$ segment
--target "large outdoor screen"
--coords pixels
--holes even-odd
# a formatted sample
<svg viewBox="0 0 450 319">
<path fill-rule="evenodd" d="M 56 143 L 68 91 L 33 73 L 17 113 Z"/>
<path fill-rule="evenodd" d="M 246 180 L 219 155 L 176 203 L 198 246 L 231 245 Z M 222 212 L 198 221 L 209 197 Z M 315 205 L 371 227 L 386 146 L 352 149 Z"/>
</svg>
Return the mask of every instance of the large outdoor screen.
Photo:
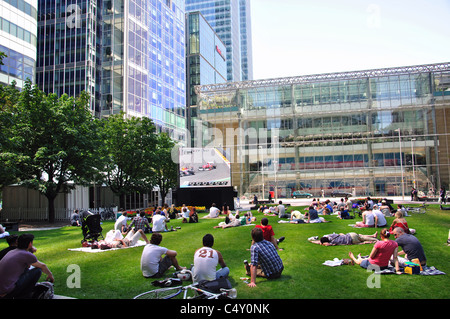
<svg viewBox="0 0 450 319">
<path fill-rule="evenodd" d="M 231 186 L 231 175 L 229 157 L 229 152 L 221 148 L 179 148 L 180 186 L 182 188 L 195 187 L 227 187 Z"/>
</svg>

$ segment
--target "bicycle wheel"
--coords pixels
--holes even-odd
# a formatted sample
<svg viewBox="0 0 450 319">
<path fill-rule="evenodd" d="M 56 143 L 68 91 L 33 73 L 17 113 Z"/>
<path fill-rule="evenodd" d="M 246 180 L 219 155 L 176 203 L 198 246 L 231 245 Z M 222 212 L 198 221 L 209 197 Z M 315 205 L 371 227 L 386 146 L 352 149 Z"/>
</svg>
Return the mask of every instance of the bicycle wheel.
<svg viewBox="0 0 450 319">
<path fill-rule="evenodd" d="M 138 295 L 133 298 L 134 299 L 170 299 L 176 296 L 181 293 L 182 289 L 181 285 L 176 287 L 162 288 L 146 292 Z"/>
</svg>

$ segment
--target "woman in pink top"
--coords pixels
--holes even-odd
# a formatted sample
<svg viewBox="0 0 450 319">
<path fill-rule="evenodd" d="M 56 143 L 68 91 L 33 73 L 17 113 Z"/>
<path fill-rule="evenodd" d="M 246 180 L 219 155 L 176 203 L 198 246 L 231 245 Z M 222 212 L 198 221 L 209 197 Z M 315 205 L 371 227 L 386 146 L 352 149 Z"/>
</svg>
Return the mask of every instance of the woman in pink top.
<svg viewBox="0 0 450 319">
<path fill-rule="evenodd" d="M 397 274 L 401 274 L 399 269 L 399 265 L 397 256 L 398 252 L 398 245 L 394 240 L 389 240 L 390 234 L 387 229 L 383 229 L 380 234 L 381 240 L 376 243 L 375 244 L 368 258 L 361 258 L 360 253 L 356 259 L 352 252 L 349 252 L 349 255 L 353 262 L 359 265 L 363 268 L 369 268 L 374 269 L 378 268 L 382 270 L 387 268 L 389 265 L 391 257 L 392 255 Z"/>
</svg>

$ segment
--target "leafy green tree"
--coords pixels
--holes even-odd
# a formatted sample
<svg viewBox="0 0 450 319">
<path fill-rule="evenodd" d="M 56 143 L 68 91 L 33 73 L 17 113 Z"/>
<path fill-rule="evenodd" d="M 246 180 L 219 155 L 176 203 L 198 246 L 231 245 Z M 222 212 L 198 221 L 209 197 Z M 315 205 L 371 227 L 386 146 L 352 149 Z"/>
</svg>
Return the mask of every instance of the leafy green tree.
<svg viewBox="0 0 450 319">
<path fill-rule="evenodd" d="M 125 207 L 125 196 L 137 192 L 147 192 L 152 190 L 154 186 L 153 170 L 152 170 L 155 160 L 157 141 L 157 137 L 153 123 L 149 118 L 138 118 L 134 117 L 128 118 L 122 113 L 102 119 L 101 139 L 103 144 L 101 152 L 102 154 L 102 166 L 98 168 L 99 172 L 103 172 L 105 182 L 115 194 L 119 196 L 120 200 L 120 207 Z"/>
<path fill-rule="evenodd" d="M 15 136 L 14 151 L 25 159 L 21 167 L 20 178 L 23 185 L 40 191 L 48 200 L 49 213 L 48 218 L 52 224 L 55 220 L 55 212 L 54 201 L 57 195 L 62 192 L 68 192 L 78 184 L 86 184 L 94 172 L 95 152 L 98 147 L 97 142 L 97 124 L 89 109 L 89 95 L 84 91 L 77 99 L 64 95 L 59 98 L 53 93 L 47 95 L 27 80 L 21 93 L 14 114 L 12 132 Z"/>
<path fill-rule="evenodd" d="M 12 151 L 16 140 L 12 130 L 13 126 L 14 109 L 19 97 L 19 91 L 15 86 L 15 81 L 9 86 L 0 86 L 0 192 L 3 187 L 18 181 L 20 163 L 22 162 L 23 158 L 18 154 Z"/>
<path fill-rule="evenodd" d="M 158 141 L 156 149 L 156 158 L 153 167 L 155 179 L 155 183 L 159 188 L 162 200 L 164 202 L 168 192 L 172 187 L 172 189 L 177 186 L 179 169 L 178 171 L 178 164 L 174 163 L 172 159 L 171 151 L 176 145 L 174 141 L 165 133 L 158 134 Z"/>
</svg>

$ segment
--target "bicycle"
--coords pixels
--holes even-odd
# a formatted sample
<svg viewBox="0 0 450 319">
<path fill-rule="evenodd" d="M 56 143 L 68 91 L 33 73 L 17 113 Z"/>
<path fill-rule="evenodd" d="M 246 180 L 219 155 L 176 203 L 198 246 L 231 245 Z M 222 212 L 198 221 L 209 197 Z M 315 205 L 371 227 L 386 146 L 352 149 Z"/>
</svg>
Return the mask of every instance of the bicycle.
<svg viewBox="0 0 450 319">
<path fill-rule="evenodd" d="M 237 295 L 237 292 L 235 288 L 228 289 L 224 288 L 219 288 L 219 292 L 214 292 L 206 290 L 203 288 L 199 288 L 200 283 L 196 282 L 189 285 L 185 286 L 180 285 L 172 287 L 160 288 L 145 292 L 138 295 L 132 299 L 170 299 L 174 298 L 179 295 L 183 292 L 183 299 L 236 299 Z M 188 270 L 184 270 L 180 272 L 183 274 L 189 273 L 192 279 L 192 273 Z M 172 284 L 172 280 L 168 279 L 166 284 L 168 285 Z"/>
<path fill-rule="evenodd" d="M 107 207 L 103 208 L 99 208 L 103 210 L 98 213 L 101 215 L 101 219 L 102 221 L 109 220 L 113 220 L 115 219 L 115 215 L 114 210 L 110 207 Z"/>
<path fill-rule="evenodd" d="M 421 206 L 416 207 L 412 207 L 406 206 L 405 207 L 407 213 L 419 214 L 423 214 L 426 213 L 426 209 L 428 206 L 425 201 Z"/>
</svg>

